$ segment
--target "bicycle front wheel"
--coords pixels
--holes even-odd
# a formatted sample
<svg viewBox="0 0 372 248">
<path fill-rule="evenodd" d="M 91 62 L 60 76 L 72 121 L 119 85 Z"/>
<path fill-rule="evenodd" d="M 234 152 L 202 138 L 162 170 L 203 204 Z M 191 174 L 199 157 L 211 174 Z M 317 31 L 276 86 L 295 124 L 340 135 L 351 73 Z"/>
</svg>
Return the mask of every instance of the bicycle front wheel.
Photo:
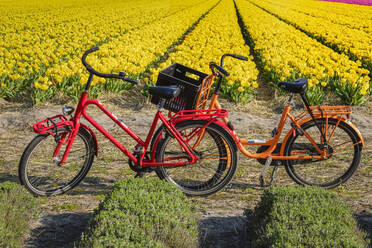
<svg viewBox="0 0 372 248">
<path fill-rule="evenodd" d="M 194 134 L 203 127 L 208 121 L 196 120 L 189 120 L 177 124 L 176 128 L 181 134 L 184 140 L 188 141 L 189 146 L 193 148 L 193 152 L 200 158 L 197 162 L 191 165 L 176 167 L 169 166 L 165 167 L 159 167 L 157 171 L 158 176 L 174 184 L 182 190 L 185 194 L 203 196 L 214 193 L 221 189 L 231 181 L 235 173 L 237 164 L 237 150 L 233 139 L 223 128 L 213 123 L 205 127 L 202 136 Z M 158 143 L 156 155 L 158 162 L 186 162 L 190 159 L 187 154 L 182 148 L 176 139 L 165 133 L 165 137 Z"/>
<path fill-rule="evenodd" d="M 22 184 L 34 195 L 48 196 L 61 194 L 66 192 L 76 186 L 87 174 L 93 162 L 95 149 L 94 143 L 89 132 L 82 128 L 78 131 L 66 161 L 62 166 L 58 166 L 56 161 L 61 159 L 66 148 L 66 144 L 61 147 L 57 158 L 52 158 L 58 143 L 53 135 L 47 134 L 41 134 L 36 136 L 29 144 L 22 155 L 19 165 L 19 177 Z M 67 140 L 70 131 L 64 128 L 58 130 L 58 137 Z"/>
<path fill-rule="evenodd" d="M 325 119 L 316 119 L 317 123 L 326 135 L 328 143 L 326 151 L 329 156 L 327 159 L 288 160 L 286 160 L 286 170 L 289 176 L 297 183 L 303 185 L 314 185 L 326 188 L 333 188 L 347 181 L 353 174 L 360 163 L 362 146 L 358 135 L 350 126 L 343 122 L 336 119 L 328 119 L 328 123 Z M 319 155 L 318 151 L 306 137 L 297 133 L 296 136 L 292 136 L 288 139 L 284 152 L 286 156 L 314 156 Z M 315 122 L 310 120 L 302 125 L 302 129 L 310 135 L 321 150 L 323 150 L 323 138 Z"/>
</svg>

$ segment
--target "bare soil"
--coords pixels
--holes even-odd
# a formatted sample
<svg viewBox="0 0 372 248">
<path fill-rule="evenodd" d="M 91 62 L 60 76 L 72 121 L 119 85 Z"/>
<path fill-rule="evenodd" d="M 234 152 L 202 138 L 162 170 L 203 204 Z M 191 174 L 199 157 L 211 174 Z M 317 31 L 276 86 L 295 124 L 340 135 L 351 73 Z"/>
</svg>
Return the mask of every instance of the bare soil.
<svg viewBox="0 0 372 248">
<path fill-rule="evenodd" d="M 125 156 L 105 138 L 97 132 L 99 144 L 99 154 L 87 176 L 77 188 L 63 195 L 41 199 L 40 217 L 31 224 L 33 228 L 25 242 L 25 247 L 72 247 L 72 243 L 79 238 L 94 210 L 103 199 L 105 194 L 110 191 L 114 182 L 120 179 L 134 176 L 134 172 L 130 170 Z M 208 197 L 194 197 L 190 199 L 197 204 L 200 218 L 200 247 L 249 247 L 249 240 L 245 228 L 248 221 L 243 215 L 244 209 L 253 208 L 257 204 L 264 189 L 259 186 L 258 177 L 263 166 L 255 160 L 244 157 L 240 153 L 238 169 L 235 177 L 230 185 L 221 191 Z M 12 103 L 0 99 L 0 182 L 9 180 L 18 182 L 18 163 L 22 153 L 26 146 L 36 134 L 32 132 L 32 126 L 35 122 L 60 113 L 61 105 L 55 103 L 36 106 L 31 106 L 26 103 Z M 371 103 L 364 106 L 353 108 L 352 119 L 363 135 L 366 146 L 363 151 L 362 160 L 358 169 L 351 179 L 344 185 L 332 190 L 339 194 L 350 206 L 360 224 L 369 234 L 372 239 L 372 144 L 372 125 Z M 263 93 L 256 100 L 244 106 L 234 105 L 222 100 L 222 105 L 230 111 L 229 117 L 232 121 L 240 137 L 259 138 L 269 138 L 271 131 L 276 125 L 280 117 L 280 112 L 286 97 Z M 145 138 L 156 109 L 149 101 L 133 90 L 124 96 L 110 95 L 101 100 L 107 108 L 143 138 Z M 116 128 L 111 120 L 105 116 L 97 109 L 92 108 L 87 111 L 103 126 L 118 137 L 120 141 L 128 147 L 134 147 L 134 142 Z M 274 185 L 291 185 L 295 184 L 287 175 L 284 168 L 279 168 Z M 300 105 L 296 104 L 295 111 L 300 111 Z"/>
</svg>

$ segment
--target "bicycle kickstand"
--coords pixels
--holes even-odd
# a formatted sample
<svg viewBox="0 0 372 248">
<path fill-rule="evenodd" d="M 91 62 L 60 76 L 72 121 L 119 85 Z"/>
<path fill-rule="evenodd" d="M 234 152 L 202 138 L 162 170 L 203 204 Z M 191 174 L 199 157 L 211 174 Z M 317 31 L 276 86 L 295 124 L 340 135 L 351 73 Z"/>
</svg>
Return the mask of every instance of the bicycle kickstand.
<svg viewBox="0 0 372 248">
<path fill-rule="evenodd" d="M 273 159 L 269 156 L 266 160 L 265 164 L 261 172 L 259 178 L 261 188 L 262 187 L 271 187 L 273 183 L 276 171 L 278 167 L 278 166 L 276 163 L 271 174 L 270 183 L 265 185 L 264 180 L 264 176 L 266 173 L 268 168 L 271 164 L 272 160 Z"/>
</svg>

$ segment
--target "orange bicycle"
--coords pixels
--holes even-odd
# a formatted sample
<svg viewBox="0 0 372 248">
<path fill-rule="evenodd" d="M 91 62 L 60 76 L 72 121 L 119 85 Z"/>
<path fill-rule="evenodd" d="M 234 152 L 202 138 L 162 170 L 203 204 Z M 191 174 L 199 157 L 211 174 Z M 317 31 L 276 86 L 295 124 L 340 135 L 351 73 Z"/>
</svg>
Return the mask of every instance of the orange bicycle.
<svg viewBox="0 0 372 248">
<path fill-rule="evenodd" d="M 261 186 L 272 185 L 278 166 L 284 166 L 289 176 L 297 183 L 303 185 L 315 185 L 327 188 L 335 187 L 347 181 L 356 170 L 360 162 L 364 142 L 360 132 L 350 120 L 352 109 L 348 106 L 310 106 L 305 93 L 307 86 L 307 79 L 302 78 L 292 82 L 281 82 L 277 85 L 284 90 L 290 92 L 290 97 L 284 108 L 278 125 L 271 131 L 271 139 L 240 139 L 234 131 L 234 127 L 227 117 L 222 120 L 235 140 L 238 148 L 245 156 L 256 159 L 264 166 L 259 177 Z M 221 57 L 221 62 L 219 66 L 214 62 L 209 63 L 212 73 L 205 77 L 200 87 L 199 93 L 196 103 L 192 106 L 196 109 L 221 109 L 218 99 L 222 79 L 230 74 L 223 67 L 223 59 L 228 56 L 238 59 L 249 60 L 245 57 L 233 54 L 226 54 Z M 296 92 L 301 96 L 305 109 L 301 114 L 293 117 L 290 113 L 292 100 Z M 264 175 L 270 165 L 274 166 L 269 184 L 265 185 L 264 180 Z M 287 118 L 290 120 L 290 129 L 279 143 Z M 208 107 L 207 106 L 211 86 L 216 76 L 218 79 Z M 249 152 L 245 146 L 259 146 L 256 153 Z M 178 98 L 171 100 L 178 103 L 184 101 Z M 199 135 L 199 141 L 203 140 L 203 134 Z M 166 174 L 165 167 L 162 174 Z"/>
</svg>

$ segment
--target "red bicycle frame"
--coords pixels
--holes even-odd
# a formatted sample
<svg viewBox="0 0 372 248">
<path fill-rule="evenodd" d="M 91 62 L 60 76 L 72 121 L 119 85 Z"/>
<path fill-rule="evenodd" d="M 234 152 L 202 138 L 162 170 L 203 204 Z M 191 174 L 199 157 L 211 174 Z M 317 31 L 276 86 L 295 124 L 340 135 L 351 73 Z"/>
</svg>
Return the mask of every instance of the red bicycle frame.
<svg viewBox="0 0 372 248">
<path fill-rule="evenodd" d="M 92 99 L 88 99 L 88 94 L 85 90 L 82 94 L 73 118 L 69 120 L 63 115 L 58 115 L 39 122 L 34 125 L 34 131 L 38 133 L 48 133 L 55 136 L 58 128 L 67 126 L 72 128 L 68 138 L 66 131 L 59 138 L 53 157 L 56 159 L 62 145 L 67 144 L 65 151 L 60 161 L 56 160 L 60 167 L 66 160 L 72 145 L 80 127 L 87 129 L 92 135 L 96 144 L 96 155 L 98 151 L 98 147 L 96 137 L 91 129 L 80 122 L 81 115 L 97 129 L 117 147 L 134 163 L 142 167 L 171 166 L 181 166 L 195 163 L 198 159 L 187 142 L 204 131 L 204 127 L 209 125 L 210 123 L 215 122 L 217 118 L 223 118 L 227 116 L 227 111 L 223 109 L 215 110 L 189 110 L 181 111 L 175 116 L 168 121 L 159 109 L 156 114 L 148 134 L 145 141 L 144 141 L 113 114 L 102 105 L 98 100 Z M 163 123 L 165 127 L 176 139 L 182 148 L 188 155 L 189 161 L 185 162 L 156 162 L 155 155 L 155 149 L 153 149 L 150 160 L 144 160 L 147 151 L 159 119 Z M 88 105 L 95 105 L 115 122 L 119 126 L 133 139 L 137 142 L 135 149 L 141 152 L 138 158 L 129 152 L 123 145 L 101 126 L 90 116 L 85 112 Z M 200 119 L 208 121 L 205 126 L 192 133 L 192 136 L 185 140 L 179 132 L 175 129 L 175 124 L 181 121 L 191 119 Z M 158 139 L 155 143 L 155 147 L 159 141 Z M 172 160 L 168 158 L 164 161 Z M 48 125 L 51 121 L 52 125 Z"/>
</svg>

